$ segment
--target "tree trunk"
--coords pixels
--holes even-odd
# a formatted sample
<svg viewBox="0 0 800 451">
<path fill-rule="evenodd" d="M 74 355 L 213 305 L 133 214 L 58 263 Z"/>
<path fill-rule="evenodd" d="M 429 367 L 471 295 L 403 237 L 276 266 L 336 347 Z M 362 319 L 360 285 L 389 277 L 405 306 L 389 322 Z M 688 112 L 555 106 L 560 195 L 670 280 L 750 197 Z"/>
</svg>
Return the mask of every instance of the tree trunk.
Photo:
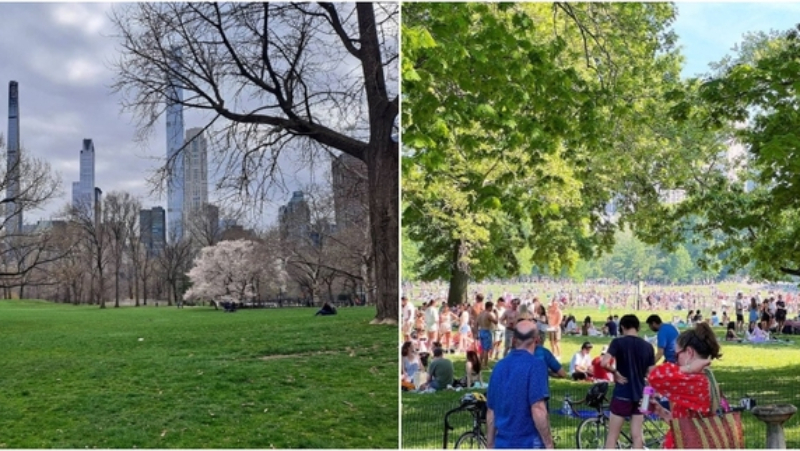
<svg viewBox="0 0 800 451">
<path fill-rule="evenodd" d="M 398 240 L 399 235 L 398 220 L 399 161 L 397 144 L 390 139 L 391 128 L 387 126 L 384 132 L 370 147 L 367 157 L 369 200 L 369 212 L 375 279 L 376 295 L 374 300 L 377 308 L 376 318 L 373 323 L 397 324 L 399 307 L 398 274 L 399 251 Z"/>
<path fill-rule="evenodd" d="M 98 291 L 99 291 L 97 299 L 101 309 L 105 309 L 106 308 L 104 295 L 105 289 L 104 279 L 102 271 L 100 271 L 99 278 L 99 286 Z"/>
<path fill-rule="evenodd" d="M 139 299 L 139 288 L 138 279 L 139 281 L 138 272 L 138 268 L 134 267 L 134 272 L 132 280 L 133 284 L 134 297 L 135 301 L 135 305 L 136 307 L 140 306 Z"/>
<path fill-rule="evenodd" d="M 114 307 L 119 309 L 119 277 L 120 279 L 119 272 L 119 265 L 117 265 L 117 269 L 115 269 L 115 303 Z"/>
<path fill-rule="evenodd" d="M 142 297 L 143 295 L 143 305 L 146 306 L 147 304 L 147 287 L 146 278 L 143 278 Z"/>
<path fill-rule="evenodd" d="M 469 276 L 464 269 L 459 263 L 461 245 L 460 241 L 454 241 L 453 249 L 452 262 L 451 261 L 452 268 L 448 296 L 448 305 L 455 306 L 467 302 L 467 289 L 469 280 Z"/>
</svg>

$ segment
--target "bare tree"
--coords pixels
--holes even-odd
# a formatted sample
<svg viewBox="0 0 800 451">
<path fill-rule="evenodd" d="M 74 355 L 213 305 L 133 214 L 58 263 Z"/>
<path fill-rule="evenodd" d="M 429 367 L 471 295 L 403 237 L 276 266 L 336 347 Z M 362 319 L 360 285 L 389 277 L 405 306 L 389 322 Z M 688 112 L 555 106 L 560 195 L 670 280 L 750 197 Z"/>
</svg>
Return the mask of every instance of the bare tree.
<svg viewBox="0 0 800 451">
<path fill-rule="evenodd" d="M 105 279 L 107 268 L 111 258 L 110 248 L 111 244 L 111 239 L 108 228 L 100 220 L 100 209 L 88 202 L 81 202 L 76 205 L 67 206 L 67 215 L 79 232 L 82 245 L 86 252 L 87 257 L 91 259 L 92 293 L 91 299 L 98 303 L 101 309 L 106 308 L 105 303 L 106 290 Z"/>
<path fill-rule="evenodd" d="M 85 249 L 81 245 L 82 232 L 76 224 L 64 221 L 63 227 L 54 228 L 53 232 L 57 239 L 55 245 L 64 256 L 51 264 L 48 269 L 57 283 L 59 293 L 63 291 L 63 300 L 77 305 L 82 302 L 85 292 L 85 285 L 87 269 L 91 270 L 91 259 L 87 258 L 88 252 L 81 252 Z"/>
<path fill-rule="evenodd" d="M 172 302 L 181 299 L 182 293 L 182 284 L 191 265 L 193 256 L 191 240 L 187 239 L 180 240 L 173 235 L 161 252 L 157 260 L 161 271 L 161 275 L 163 279 L 169 287 L 168 300 L 168 305 L 172 307 Z"/>
<path fill-rule="evenodd" d="M 393 136 L 399 109 L 398 59 L 399 5 L 395 2 L 343 4 L 321 3 L 136 3 L 116 7 L 112 16 L 122 48 L 122 57 L 113 65 L 117 74 L 114 89 L 126 95 L 122 107 L 138 116 L 142 138 L 158 124 L 168 101 L 207 113 L 208 121 L 203 128 L 220 150 L 220 167 L 224 174 L 218 187 L 231 189 L 244 196 L 265 199 L 272 188 L 283 180 L 278 158 L 285 151 L 313 162 L 317 153 L 339 150 L 367 163 L 370 228 L 376 280 L 376 322 L 396 323 L 398 312 L 398 198 L 399 156 L 397 140 Z M 178 96 L 175 88 L 180 88 L 184 95 Z"/>
<path fill-rule="evenodd" d="M 55 176 L 47 162 L 30 157 L 27 152 L 22 151 L 14 167 L 0 167 L 0 191 L 8 192 L 12 177 L 18 177 L 19 187 L 15 197 L 0 199 L 0 283 L 9 297 L 11 288 L 19 287 L 22 295 L 22 290 L 31 280 L 31 273 L 62 257 L 57 251 L 51 234 L 14 229 L 24 211 L 29 212 L 41 208 L 59 194 L 60 179 Z M 7 159 L 3 138 L 0 134 L 0 160 L 5 163 Z"/>
<path fill-rule="evenodd" d="M 130 232 L 136 228 L 138 214 L 142 204 L 126 192 L 111 192 L 104 198 L 103 221 L 109 235 L 109 250 L 114 266 L 115 294 L 115 308 L 119 307 L 119 281 L 123 262 L 123 258 L 126 254 L 131 238 Z"/>
</svg>

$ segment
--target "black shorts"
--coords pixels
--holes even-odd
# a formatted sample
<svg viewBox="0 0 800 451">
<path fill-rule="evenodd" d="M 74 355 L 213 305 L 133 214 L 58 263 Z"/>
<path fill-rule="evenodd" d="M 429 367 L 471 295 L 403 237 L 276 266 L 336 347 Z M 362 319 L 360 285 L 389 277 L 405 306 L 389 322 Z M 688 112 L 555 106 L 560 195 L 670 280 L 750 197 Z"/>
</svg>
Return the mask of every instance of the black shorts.
<svg viewBox="0 0 800 451">
<path fill-rule="evenodd" d="M 743 313 L 737 313 L 736 316 L 736 321 L 738 322 L 742 322 L 744 321 L 744 317 Z"/>
<path fill-rule="evenodd" d="M 761 317 L 761 321 L 769 322 L 771 318 L 769 314 L 770 313 L 764 312 L 766 313 L 762 313 Z"/>
<path fill-rule="evenodd" d="M 640 402 L 634 402 L 630 400 L 618 398 L 613 398 L 610 404 L 610 412 L 618 416 L 625 417 L 629 417 L 633 415 L 643 415 L 639 410 Z"/>
<path fill-rule="evenodd" d="M 787 313 L 786 310 L 780 309 L 779 308 L 776 312 L 776 320 L 779 321 L 785 321 Z"/>
</svg>

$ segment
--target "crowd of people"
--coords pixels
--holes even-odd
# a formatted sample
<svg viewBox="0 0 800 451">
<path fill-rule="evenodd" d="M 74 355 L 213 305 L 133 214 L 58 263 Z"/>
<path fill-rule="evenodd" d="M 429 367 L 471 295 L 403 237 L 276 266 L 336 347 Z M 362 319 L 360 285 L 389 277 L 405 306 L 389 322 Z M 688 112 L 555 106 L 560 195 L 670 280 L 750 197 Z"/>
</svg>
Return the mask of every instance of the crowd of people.
<svg viewBox="0 0 800 451">
<path fill-rule="evenodd" d="M 691 412 L 710 415 L 712 394 L 718 388 L 710 367 L 712 360 L 721 357 L 719 341 L 713 327 L 727 326 L 724 340 L 768 341 L 770 333 L 783 333 L 788 323 L 789 295 L 771 293 L 762 300 L 757 293 L 748 298 L 740 292 L 704 318 L 703 309 L 691 309 L 686 316 L 674 315 L 671 322 L 654 313 L 648 316 L 644 324 L 655 336 L 642 338 L 640 319 L 635 315 L 605 315 L 600 327 L 588 316 L 579 324 L 576 317 L 561 312 L 571 305 L 569 297 L 560 294 L 552 297 L 547 305 L 535 295 L 526 300 L 504 296 L 491 301 L 476 293 L 473 303 L 450 308 L 439 308 L 435 299 L 423 303 L 417 311 L 404 296 L 402 300 L 403 332 L 406 338 L 403 348 L 403 385 L 409 389 L 434 391 L 452 387 L 484 387 L 487 379 L 487 431 L 490 448 L 553 448 L 548 407 L 550 376 L 595 382 L 602 381 L 614 383 L 610 401 L 610 417 L 606 448 L 614 448 L 625 421 L 629 421 L 633 448 L 643 448 L 643 412 L 653 412 L 665 420 L 687 417 Z M 572 356 L 567 370 L 561 364 L 561 334 L 579 335 L 587 338 Z M 463 352 L 466 356 L 464 379 L 456 379 L 453 365 L 445 354 Z M 611 336 L 611 343 L 594 356 L 590 337 Z M 675 448 L 674 432 L 669 430 L 664 447 Z M 497 360 L 488 378 L 483 377 L 491 358 Z M 645 398 L 645 387 L 656 394 Z M 424 361 L 430 354 L 434 358 L 429 364 Z M 425 375 L 415 380 L 415 372 Z M 654 304 L 664 301 L 655 298 Z"/>
</svg>

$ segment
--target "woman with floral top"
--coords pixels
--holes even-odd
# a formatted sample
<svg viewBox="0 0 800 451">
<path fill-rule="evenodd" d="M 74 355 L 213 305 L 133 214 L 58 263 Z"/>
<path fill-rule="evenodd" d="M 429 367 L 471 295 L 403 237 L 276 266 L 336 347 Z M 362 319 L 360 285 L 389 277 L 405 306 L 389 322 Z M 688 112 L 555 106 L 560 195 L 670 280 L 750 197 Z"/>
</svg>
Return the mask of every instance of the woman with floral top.
<svg viewBox="0 0 800 451">
<path fill-rule="evenodd" d="M 654 368 L 649 374 L 647 380 L 657 393 L 668 398 L 671 410 L 667 410 L 656 401 L 651 401 L 651 406 L 662 419 L 685 418 L 692 416 L 692 411 L 703 417 L 711 413 L 711 394 L 710 379 L 705 373 L 712 360 L 721 357 L 720 346 L 712 329 L 707 323 L 698 323 L 695 328 L 681 332 L 676 341 L 676 353 L 677 363 L 665 363 Z M 674 434 L 671 429 L 666 436 L 664 448 L 675 448 Z"/>
</svg>

